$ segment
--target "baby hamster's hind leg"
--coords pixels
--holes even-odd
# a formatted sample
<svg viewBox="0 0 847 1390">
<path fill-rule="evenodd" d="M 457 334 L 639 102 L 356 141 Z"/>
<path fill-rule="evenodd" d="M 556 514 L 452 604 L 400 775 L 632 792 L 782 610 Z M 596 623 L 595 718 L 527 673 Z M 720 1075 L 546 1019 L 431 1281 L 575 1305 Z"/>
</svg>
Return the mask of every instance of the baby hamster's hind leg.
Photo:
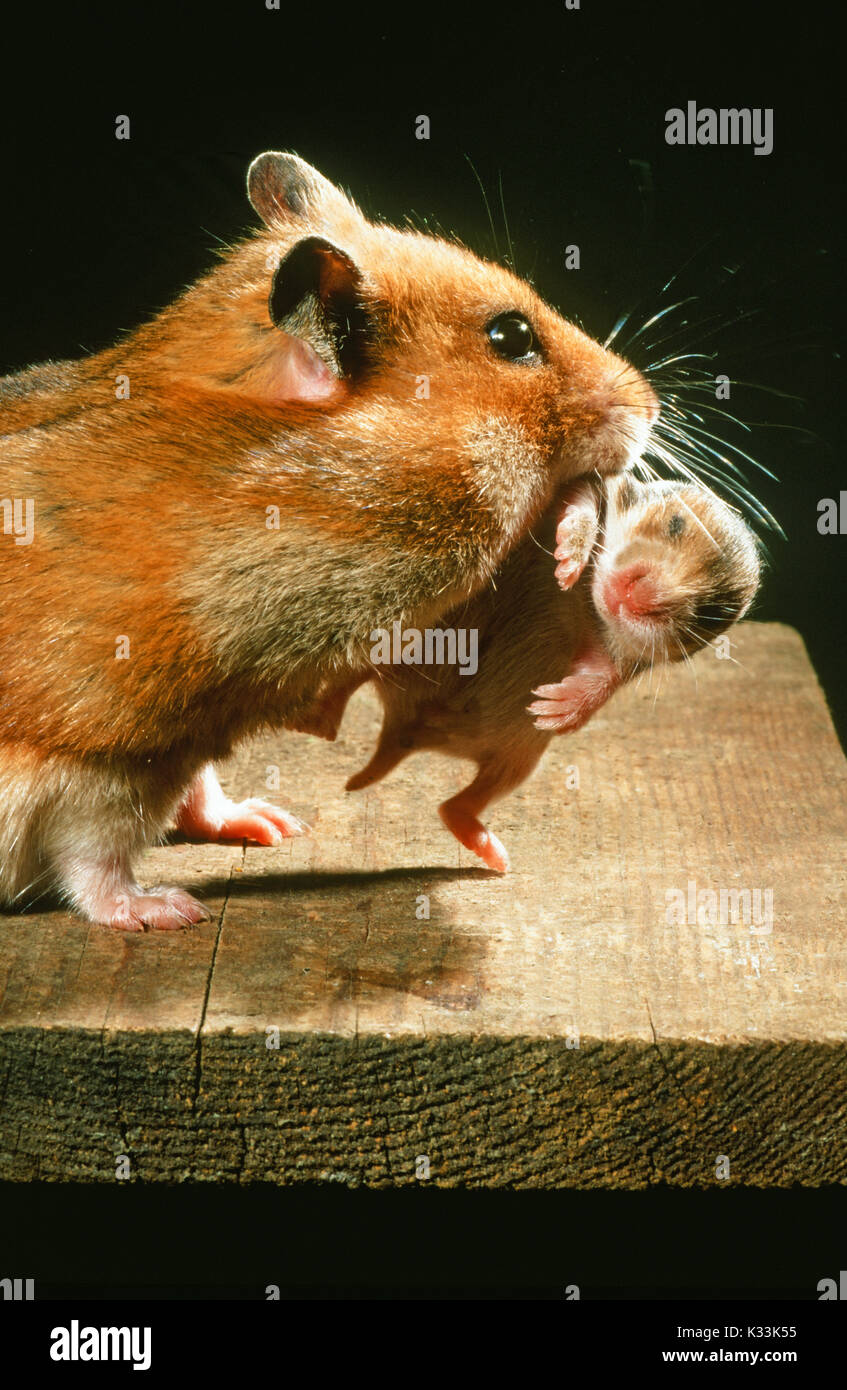
<svg viewBox="0 0 847 1390">
<path fill-rule="evenodd" d="M 264 846 L 278 845 L 286 838 L 310 832 L 310 827 L 293 815 L 267 802 L 252 798 L 236 804 L 225 795 L 212 765 L 207 763 L 196 776 L 178 809 L 175 827 L 190 837 L 215 842 L 247 839 Z"/>
<path fill-rule="evenodd" d="M 522 756 L 483 763 L 475 779 L 468 787 L 443 803 L 438 809 L 442 821 L 460 843 L 480 857 L 489 868 L 505 874 L 509 869 L 510 861 L 504 845 L 479 819 L 480 813 L 493 801 L 505 795 L 523 782 L 536 766 L 547 740 L 538 740 Z"/>
<path fill-rule="evenodd" d="M 461 844 L 479 856 L 489 868 L 504 873 L 509 870 L 510 864 L 508 853 L 499 838 L 486 828 L 478 818 L 477 811 L 484 808 L 476 805 L 475 797 L 469 795 L 471 788 L 443 803 L 439 808 L 439 814 L 444 824 Z"/>
</svg>

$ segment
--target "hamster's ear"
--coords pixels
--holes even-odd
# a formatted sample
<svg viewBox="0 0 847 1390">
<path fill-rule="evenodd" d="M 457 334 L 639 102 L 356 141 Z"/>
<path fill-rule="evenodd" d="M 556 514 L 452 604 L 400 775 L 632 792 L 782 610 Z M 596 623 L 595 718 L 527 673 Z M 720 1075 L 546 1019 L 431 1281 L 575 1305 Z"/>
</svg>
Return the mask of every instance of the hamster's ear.
<svg viewBox="0 0 847 1390">
<path fill-rule="evenodd" d="M 294 154 L 269 151 L 256 157 L 250 165 L 247 176 L 248 197 L 254 209 L 268 228 L 290 225 L 292 219 L 306 221 L 318 217 L 324 219 L 358 212 L 351 201 L 315 168 Z"/>
<path fill-rule="evenodd" d="M 357 378 L 363 368 L 368 329 L 367 314 L 361 298 L 361 275 L 353 260 L 342 250 L 319 237 L 309 237 L 300 241 L 288 252 L 275 273 L 268 301 L 269 318 L 280 334 L 297 341 L 309 348 L 320 365 L 329 370 L 335 381 Z"/>
<path fill-rule="evenodd" d="M 302 403 L 328 405 L 342 401 L 351 383 L 359 378 L 365 368 L 369 331 L 369 315 L 360 297 L 360 272 L 348 254 L 320 237 L 306 237 L 295 244 L 281 262 L 273 278 L 267 305 L 271 328 L 265 328 L 261 359 L 230 383 L 230 388 L 277 406 Z"/>
</svg>

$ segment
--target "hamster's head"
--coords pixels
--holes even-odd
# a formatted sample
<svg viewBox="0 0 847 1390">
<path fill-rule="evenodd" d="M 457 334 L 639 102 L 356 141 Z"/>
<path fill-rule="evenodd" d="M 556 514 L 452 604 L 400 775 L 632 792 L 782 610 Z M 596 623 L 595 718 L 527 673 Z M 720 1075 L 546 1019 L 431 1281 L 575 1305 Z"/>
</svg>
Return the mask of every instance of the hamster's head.
<svg viewBox="0 0 847 1390">
<path fill-rule="evenodd" d="M 761 568 L 756 539 L 738 513 L 706 488 L 674 481 L 643 482 L 629 475 L 608 480 L 603 542 L 598 552 L 591 581 L 592 597 L 615 659 L 638 665 L 677 660 L 710 642 L 746 613 L 758 589 Z"/>
<path fill-rule="evenodd" d="M 369 222 L 343 192 L 294 154 L 267 152 L 253 161 L 248 174 L 248 196 L 264 227 L 182 300 L 203 309 L 203 334 L 195 331 L 195 375 L 206 388 L 239 395 L 278 413 L 281 432 L 299 430 L 335 473 L 357 474 L 372 487 L 366 516 L 348 515 L 348 525 L 405 532 L 405 540 L 455 544 L 464 531 L 488 528 L 502 551 L 522 535 L 565 483 L 594 470 L 608 476 L 626 468 L 642 453 L 659 404 L 640 373 L 558 315 L 523 279 L 441 237 Z"/>
</svg>

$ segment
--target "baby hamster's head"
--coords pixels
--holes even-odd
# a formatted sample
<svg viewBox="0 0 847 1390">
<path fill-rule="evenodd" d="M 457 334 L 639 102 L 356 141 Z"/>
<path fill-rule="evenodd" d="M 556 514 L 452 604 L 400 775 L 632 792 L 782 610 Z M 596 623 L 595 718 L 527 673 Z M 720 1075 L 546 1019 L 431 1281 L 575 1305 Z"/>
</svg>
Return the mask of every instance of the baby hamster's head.
<svg viewBox="0 0 847 1390">
<path fill-rule="evenodd" d="M 738 513 L 704 487 L 672 481 L 642 482 L 630 475 L 608 480 L 604 535 L 592 578 L 592 595 L 615 659 L 638 664 L 678 659 L 712 641 L 747 611 L 756 593 L 760 578 L 760 561 L 755 538 Z"/>
<path fill-rule="evenodd" d="M 568 480 L 595 470 L 606 476 L 624 469 L 641 454 L 659 406 L 649 386 L 637 371 L 559 316 L 520 278 L 496 264 L 480 260 L 454 241 L 368 221 L 342 191 L 296 155 L 268 152 L 255 159 L 248 174 L 248 195 L 264 226 L 184 298 L 184 331 L 194 334 L 191 355 L 182 346 L 171 362 L 188 362 L 205 388 L 238 395 L 279 413 L 280 431 L 296 430 L 300 441 L 324 462 L 330 476 L 362 479 L 362 508 L 348 510 L 344 526 L 372 534 L 381 530 L 408 543 L 458 547 L 471 528 L 487 530 L 501 551 L 523 533 Z"/>
</svg>

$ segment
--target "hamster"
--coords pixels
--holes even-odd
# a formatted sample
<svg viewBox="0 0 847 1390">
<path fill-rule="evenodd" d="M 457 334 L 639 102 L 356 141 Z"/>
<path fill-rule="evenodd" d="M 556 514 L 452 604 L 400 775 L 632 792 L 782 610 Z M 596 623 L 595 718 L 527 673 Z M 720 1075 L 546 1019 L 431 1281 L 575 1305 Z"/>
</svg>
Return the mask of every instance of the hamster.
<svg viewBox="0 0 847 1390">
<path fill-rule="evenodd" d="M 168 307 L 113 347 L 76 362 L 46 363 L 0 382 L 0 902 L 20 905 L 51 888 L 88 919 L 126 929 L 176 928 L 207 916 L 203 905 L 177 889 L 145 889 L 134 879 L 133 862 L 172 822 L 196 836 L 273 843 L 306 827 L 267 802 L 232 803 L 223 795 L 212 764 L 260 727 L 296 727 L 316 705 L 316 691 L 338 688 L 367 668 L 368 633 L 397 621 L 425 628 L 483 588 L 566 484 L 591 473 L 615 475 L 641 454 L 659 405 L 641 374 L 558 315 L 522 279 L 453 242 L 369 221 L 344 193 L 296 155 L 270 151 L 251 163 L 246 189 L 262 226 Z"/>
<path fill-rule="evenodd" d="M 348 791 L 372 786 L 411 752 L 426 749 L 472 760 L 479 767 L 473 782 L 438 808 L 445 826 L 492 869 L 506 872 L 510 863 L 503 844 L 478 818 L 489 803 L 513 790 L 533 771 L 553 735 L 578 729 L 627 681 L 654 662 L 677 661 L 712 640 L 746 612 L 759 586 L 760 564 L 755 539 L 739 515 L 707 489 L 678 482 L 643 482 L 628 474 L 608 479 L 601 489 L 585 482 L 570 491 L 557 526 L 554 514 L 516 549 L 490 587 L 450 614 L 446 624 L 478 632 L 478 671 L 464 676 L 458 666 L 389 666 L 375 671 L 385 716 L 376 752 L 366 767 L 347 781 Z M 564 669 L 564 679 L 544 684 Z M 532 688 L 537 700 L 526 706 Z M 553 544 L 556 568 L 549 559 Z"/>
</svg>

